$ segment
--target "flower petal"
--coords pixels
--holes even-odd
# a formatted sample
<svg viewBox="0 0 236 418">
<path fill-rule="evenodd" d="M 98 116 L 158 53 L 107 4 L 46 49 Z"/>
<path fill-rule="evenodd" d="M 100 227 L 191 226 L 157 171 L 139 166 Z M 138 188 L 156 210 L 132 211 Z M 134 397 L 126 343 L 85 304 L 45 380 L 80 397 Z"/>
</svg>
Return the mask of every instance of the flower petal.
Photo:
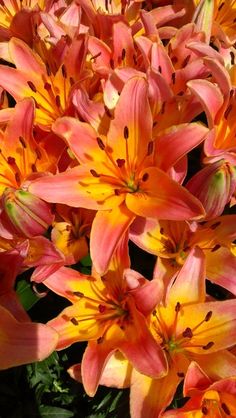
<svg viewBox="0 0 236 418">
<path fill-rule="evenodd" d="M 144 169 L 140 174 L 140 178 L 147 177 L 147 180 L 141 184 L 140 191 L 133 193 L 128 193 L 126 196 L 126 203 L 129 210 L 140 216 L 163 219 L 176 220 L 184 220 L 202 217 L 204 214 L 204 209 L 199 201 L 183 187 L 173 180 L 163 171 L 155 167 Z"/>
</svg>

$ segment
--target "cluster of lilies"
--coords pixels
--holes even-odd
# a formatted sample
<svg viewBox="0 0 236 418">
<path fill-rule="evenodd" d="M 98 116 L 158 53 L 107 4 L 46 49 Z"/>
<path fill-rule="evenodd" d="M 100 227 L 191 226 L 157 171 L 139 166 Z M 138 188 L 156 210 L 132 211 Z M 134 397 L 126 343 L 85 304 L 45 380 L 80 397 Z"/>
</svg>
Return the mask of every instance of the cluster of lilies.
<svg viewBox="0 0 236 418">
<path fill-rule="evenodd" d="M 70 366 L 69 375 L 82 383 L 87 394 L 94 397 L 99 384 L 119 388 L 130 388 L 130 413 L 132 418 L 167 418 L 236 417 L 236 216 L 233 211 L 236 200 L 236 56 L 236 1 L 209 0 L 153 1 L 127 0 L 0 0 L 0 9 L 0 237 L 0 369 L 45 359 L 53 350 L 61 350 L 78 341 L 88 341 L 81 363 Z M 68 307 L 46 324 L 32 322 L 19 301 L 15 288 L 17 275 L 30 269 L 32 283 L 40 283 L 68 301 Z M 148 280 L 131 268 L 128 241 L 157 257 L 152 280 Z M 226 289 L 227 299 L 217 300 L 206 292 L 206 280 Z M 181 382 L 187 402 L 180 409 L 168 409 Z M 92 260 L 91 276 L 80 273 L 75 267 L 89 252 Z"/>
</svg>

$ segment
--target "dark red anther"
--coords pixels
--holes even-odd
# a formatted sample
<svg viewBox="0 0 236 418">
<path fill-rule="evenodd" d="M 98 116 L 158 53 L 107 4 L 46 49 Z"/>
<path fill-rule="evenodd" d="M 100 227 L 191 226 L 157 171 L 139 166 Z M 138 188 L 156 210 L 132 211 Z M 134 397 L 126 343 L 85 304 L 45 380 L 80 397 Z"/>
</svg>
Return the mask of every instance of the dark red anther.
<svg viewBox="0 0 236 418">
<path fill-rule="evenodd" d="M 20 135 L 19 140 L 23 148 L 27 148 L 26 142 L 25 141 L 23 137 L 21 136 Z"/>
<path fill-rule="evenodd" d="M 184 338 L 190 338 L 190 340 L 193 336 L 193 334 L 191 328 L 187 327 L 182 334 Z"/>
<path fill-rule="evenodd" d="M 100 313 L 104 313 L 106 310 L 106 306 L 101 304 L 99 304 L 98 308 Z"/>
<path fill-rule="evenodd" d="M 226 415 L 231 415 L 231 413 L 228 407 L 225 403 L 223 403 L 221 404 L 221 408 L 222 408 Z"/>
<path fill-rule="evenodd" d="M 181 308 L 181 304 L 178 302 L 177 301 L 175 308 L 175 312 L 179 312 Z M 162 229 L 163 229 L 163 228 L 162 227 Z"/>
<path fill-rule="evenodd" d="M 125 159 L 117 159 L 116 162 L 118 167 L 121 168 L 123 167 L 125 163 Z"/>
<path fill-rule="evenodd" d="M 124 138 L 127 139 L 128 139 L 129 135 L 129 130 L 127 126 L 125 126 L 124 129 Z"/>
<path fill-rule="evenodd" d="M 47 91 L 50 91 L 52 88 L 50 83 L 46 82 L 44 85 L 44 89 Z"/>
<path fill-rule="evenodd" d="M 126 51 L 123 47 L 122 51 L 122 55 L 121 56 L 122 60 L 124 60 L 126 55 Z"/>
<path fill-rule="evenodd" d="M 61 68 L 62 76 L 65 78 L 67 78 L 67 71 L 64 63 L 63 63 Z"/>
<path fill-rule="evenodd" d="M 70 320 L 73 325 L 77 326 L 79 323 L 76 319 L 77 318 L 72 317 Z"/>
<path fill-rule="evenodd" d="M 100 173 L 99 175 L 95 170 L 91 169 L 90 172 L 91 173 L 93 177 L 98 177 L 96 178 L 100 177 Z"/>
<path fill-rule="evenodd" d="M 36 93 L 37 91 L 37 90 L 33 82 L 31 81 L 27 81 L 27 83 L 31 90 Z"/>
<path fill-rule="evenodd" d="M 98 145 L 101 150 L 105 150 L 105 145 L 101 138 L 97 137 L 97 141 Z"/>
<path fill-rule="evenodd" d="M 10 156 L 7 158 L 7 163 L 10 165 L 14 165 L 15 163 L 15 158 Z"/>
<path fill-rule="evenodd" d="M 204 405 L 201 410 L 203 414 L 203 415 L 207 415 L 208 414 L 208 410 Z"/>
<path fill-rule="evenodd" d="M 76 291 L 77 292 L 73 292 L 73 296 L 74 295 L 78 297 L 84 297 L 84 294 L 82 292 Z"/>
<path fill-rule="evenodd" d="M 204 346 L 201 347 L 205 350 L 206 350 L 210 349 L 214 344 L 214 342 L 210 342 Z"/>
<path fill-rule="evenodd" d="M 211 318 L 213 313 L 214 312 L 210 311 L 206 314 L 205 321 L 206 322 L 208 322 Z"/>
<path fill-rule="evenodd" d="M 55 99 L 56 105 L 59 109 L 61 105 L 60 96 L 58 95 L 56 95 Z"/>
<path fill-rule="evenodd" d="M 152 154 L 153 153 L 154 145 L 153 141 L 151 141 L 148 143 L 147 156 L 148 156 Z"/>
</svg>

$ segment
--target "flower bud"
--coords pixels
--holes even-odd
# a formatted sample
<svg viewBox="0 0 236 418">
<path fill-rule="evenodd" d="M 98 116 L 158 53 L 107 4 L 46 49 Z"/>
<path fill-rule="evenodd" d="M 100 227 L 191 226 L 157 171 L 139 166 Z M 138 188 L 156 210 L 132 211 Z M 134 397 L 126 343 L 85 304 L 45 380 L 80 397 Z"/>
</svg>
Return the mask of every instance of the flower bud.
<svg viewBox="0 0 236 418">
<path fill-rule="evenodd" d="M 28 192 L 20 189 L 18 190 L 11 188 L 6 188 L 2 196 L 2 200 L 3 208 L 9 220 L 19 235 L 27 237 L 31 237 L 43 234 L 48 228 L 51 224 L 53 220 L 53 216 L 50 209 L 50 205 L 39 198 Z"/>
<path fill-rule="evenodd" d="M 221 215 L 226 205 L 230 200 L 235 190 L 236 184 L 236 167 L 224 160 L 221 160 L 207 166 L 196 174 L 187 184 L 186 187 L 192 194 L 200 200 L 203 205 L 206 212 L 206 220 L 212 219 Z"/>
</svg>

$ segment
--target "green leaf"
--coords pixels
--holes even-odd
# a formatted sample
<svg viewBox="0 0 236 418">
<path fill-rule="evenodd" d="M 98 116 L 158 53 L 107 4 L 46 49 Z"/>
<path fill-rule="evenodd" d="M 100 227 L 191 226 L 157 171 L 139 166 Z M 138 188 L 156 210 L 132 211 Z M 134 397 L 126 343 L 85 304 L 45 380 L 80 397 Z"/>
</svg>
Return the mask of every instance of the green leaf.
<svg viewBox="0 0 236 418">
<path fill-rule="evenodd" d="M 73 412 L 63 408 L 55 407 L 51 406 L 47 406 L 41 405 L 39 408 L 39 414 L 40 418 L 52 418 L 50 417 L 57 418 L 67 418 L 74 417 L 74 413 Z"/>
<path fill-rule="evenodd" d="M 37 303 L 40 298 L 35 294 L 31 288 L 31 284 L 26 280 L 24 279 L 20 279 L 22 280 L 19 280 L 16 287 L 16 291 L 19 297 L 21 303 L 26 311 L 28 311 L 31 307 Z"/>
</svg>

